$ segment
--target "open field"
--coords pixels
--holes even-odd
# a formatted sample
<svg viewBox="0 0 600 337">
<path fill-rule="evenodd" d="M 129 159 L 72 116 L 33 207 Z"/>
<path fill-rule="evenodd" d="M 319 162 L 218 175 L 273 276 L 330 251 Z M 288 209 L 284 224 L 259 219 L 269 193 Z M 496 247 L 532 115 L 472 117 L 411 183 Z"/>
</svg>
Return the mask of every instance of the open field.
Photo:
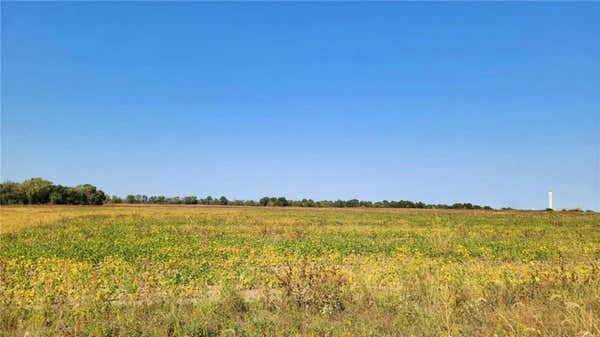
<svg viewBox="0 0 600 337">
<path fill-rule="evenodd" d="M 445 336 L 600 336 L 600 215 L 596 213 L 556 212 L 324 209 L 147 206 L 41 207 L 0 207 L 0 336 Z"/>
</svg>

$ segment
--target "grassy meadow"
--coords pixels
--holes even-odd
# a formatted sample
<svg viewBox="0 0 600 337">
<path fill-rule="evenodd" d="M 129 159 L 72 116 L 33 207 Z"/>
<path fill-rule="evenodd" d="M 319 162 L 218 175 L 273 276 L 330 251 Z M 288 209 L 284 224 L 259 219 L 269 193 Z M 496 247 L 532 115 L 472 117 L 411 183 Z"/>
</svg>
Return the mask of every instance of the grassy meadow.
<svg viewBox="0 0 600 337">
<path fill-rule="evenodd" d="M 600 214 L 579 212 L 544 212 L 381 209 L 312 209 L 251 207 L 119 206 L 78 207 L 60 206 L 20 207 L 0 207 L 0 336 L 581 336 L 600 336 Z"/>
</svg>

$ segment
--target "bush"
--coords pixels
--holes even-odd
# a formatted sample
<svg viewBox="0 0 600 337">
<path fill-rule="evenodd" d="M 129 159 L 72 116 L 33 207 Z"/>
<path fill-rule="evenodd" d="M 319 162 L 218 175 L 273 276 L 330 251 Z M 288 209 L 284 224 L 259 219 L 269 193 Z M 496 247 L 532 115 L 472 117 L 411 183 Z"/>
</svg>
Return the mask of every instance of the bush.
<svg viewBox="0 0 600 337">
<path fill-rule="evenodd" d="M 277 279 L 284 292 L 285 300 L 298 307 L 308 311 L 326 313 L 339 312 L 344 310 L 344 290 L 348 280 L 341 273 L 338 266 L 331 264 L 325 265 L 304 261 L 294 266 L 288 263 L 277 274 Z"/>
</svg>

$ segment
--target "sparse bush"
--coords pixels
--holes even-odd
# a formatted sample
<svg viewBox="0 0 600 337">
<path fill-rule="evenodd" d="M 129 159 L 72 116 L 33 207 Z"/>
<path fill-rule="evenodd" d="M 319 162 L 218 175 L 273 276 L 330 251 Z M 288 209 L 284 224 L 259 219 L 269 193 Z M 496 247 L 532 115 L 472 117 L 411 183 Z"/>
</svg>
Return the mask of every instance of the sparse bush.
<svg viewBox="0 0 600 337">
<path fill-rule="evenodd" d="M 310 311 L 315 311 L 323 313 L 329 313 L 343 311 L 345 307 L 344 302 L 344 291 L 347 281 L 340 271 L 338 266 L 334 264 L 320 264 L 313 262 L 304 261 L 296 265 L 287 264 L 277 273 L 277 277 L 279 284 L 284 290 L 284 299 L 300 308 Z"/>
</svg>

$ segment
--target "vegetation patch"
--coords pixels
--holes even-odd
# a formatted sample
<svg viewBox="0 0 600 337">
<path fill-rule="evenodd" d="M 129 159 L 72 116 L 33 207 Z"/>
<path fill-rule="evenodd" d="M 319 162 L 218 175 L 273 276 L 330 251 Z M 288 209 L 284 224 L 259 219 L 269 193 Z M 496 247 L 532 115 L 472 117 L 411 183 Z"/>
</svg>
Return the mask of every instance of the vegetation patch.
<svg viewBox="0 0 600 337">
<path fill-rule="evenodd" d="M 541 212 L 407 209 L 338 209 L 245 207 L 99 206 L 4 206 L 0 210 L 0 336 L 462 336 L 600 336 L 600 215 L 589 212 Z"/>
</svg>

